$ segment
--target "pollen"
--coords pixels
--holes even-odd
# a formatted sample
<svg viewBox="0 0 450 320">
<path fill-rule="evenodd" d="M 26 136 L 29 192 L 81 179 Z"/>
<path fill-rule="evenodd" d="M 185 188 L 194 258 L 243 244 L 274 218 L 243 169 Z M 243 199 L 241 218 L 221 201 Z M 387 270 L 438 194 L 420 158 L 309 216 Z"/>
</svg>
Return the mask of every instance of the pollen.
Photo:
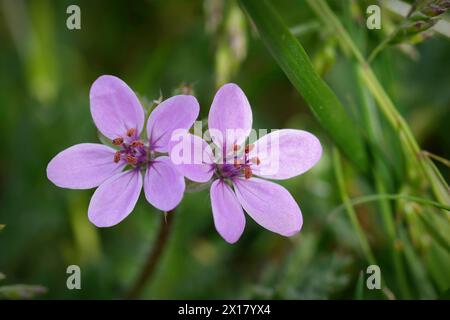
<svg viewBox="0 0 450 320">
<path fill-rule="evenodd" d="M 235 168 L 239 168 L 241 165 L 241 161 L 238 159 L 234 159 L 234 163 L 233 164 Z"/>
<path fill-rule="evenodd" d="M 114 156 L 114 162 L 117 163 L 120 161 L 121 157 L 121 152 L 119 151 L 117 151 Z"/>
<path fill-rule="evenodd" d="M 245 167 L 244 169 L 244 173 L 245 179 L 250 179 L 252 176 L 252 171 L 250 167 Z"/>
<path fill-rule="evenodd" d="M 136 140 L 132 142 L 131 145 L 133 147 L 143 147 L 144 145 L 144 143 L 140 140 Z"/>
<path fill-rule="evenodd" d="M 135 128 L 131 128 L 127 130 L 127 136 L 130 137 L 134 136 L 136 132 L 136 129 Z"/>
<path fill-rule="evenodd" d="M 123 140 L 124 141 L 122 137 L 119 137 L 117 138 L 112 141 L 113 145 L 119 146 L 123 144 Z"/>
<path fill-rule="evenodd" d="M 138 162 L 138 158 L 134 156 L 130 155 L 128 155 L 125 157 L 125 161 L 129 164 L 136 165 Z"/>
<path fill-rule="evenodd" d="M 250 159 L 251 162 L 257 165 L 259 165 L 261 162 L 259 158 L 258 157 L 254 157 Z"/>
<path fill-rule="evenodd" d="M 253 150 L 254 148 L 254 144 L 249 144 L 245 146 L 245 153 L 247 153 L 247 154 Z"/>
</svg>

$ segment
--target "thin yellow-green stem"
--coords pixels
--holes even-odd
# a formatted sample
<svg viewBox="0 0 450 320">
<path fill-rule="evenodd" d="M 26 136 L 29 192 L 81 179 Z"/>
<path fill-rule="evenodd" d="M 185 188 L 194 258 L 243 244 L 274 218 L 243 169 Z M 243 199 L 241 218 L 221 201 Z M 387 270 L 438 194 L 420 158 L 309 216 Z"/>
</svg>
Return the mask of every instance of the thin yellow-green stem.
<svg viewBox="0 0 450 320">
<path fill-rule="evenodd" d="M 384 50 L 392 39 L 392 37 L 390 36 L 388 36 L 373 50 L 369 56 L 368 61 L 370 63 L 374 62 L 373 61 L 382 50 Z"/>
<path fill-rule="evenodd" d="M 261 0 L 241 0 L 240 4 L 254 24 L 258 31 L 262 41 L 291 82 L 304 99 L 318 121 L 334 142 L 361 172 L 368 172 L 368 157 L 364 139 L 357 124 L 351 118 L 335 93 L 315 70 L 311 60 L 299 41 L 294 37 L 269 1 Z"/>
<path fill-rule="evenodd" d="M 381 216 L 381 221 L 385 230 L 389 244 L 389 254 L 395 273 L 395 277 L 402 296 L 404 298 L 411 298 L 411 291 L 407 281 L 403 261 L 398 253 L 399 249 L 397 245 L 397 236 L 393 210 L 388 198 L 379 198 L 378 203 Z M 374 108 L 373 104 L 372 97 L 363 84 L 357 72 L 358 64 L 353 62 L 353 71 L 355 76 L 356 84 L 359 95 L 359 103 L 362 110 L 362 120 L 367 131 L 367 135 L 372 145 L 380 145 L 382 142 L 382 138 L 376 122 L 378 119 L 378 114 Z M 374 179 L 375 187 L 376 191 L 383 194 L 387 192 L 387 177 L 382 174 L 383 160 L 378 153 L 373 152 L 373 163 L 371 172 Z"/>
<path fill-rule="evenodd" d="M 338 149 L 333 149 L 333 164 L 336 180 L 342 201 L 345 208 L 348 216 L 353 227 L 357 235 L 361 248 L 362 252 L 366 259 L 370 264 L 376 264 L 374 256 L 371 250 L 367 239 L 363 231 L 359 222 L 355 211 L 353 207 L 345 187 L 345 183 L 341 159 Z"/>
<path fill-rule="evenodd" d="M 438 202 L 414 196 L 403 194 L 374 194 L 372 195 L 368 195 L 355 198 L 349 199 L 349 201 L 352 206 L 355 206 L 372 202 L 377 201 L 381 199 L 394 200 L 404 200 L 424 205 L 430 206 L 448 211 L 450 211 L 450 206 L 444 205 Z M 340 211 L 346 209 L 346 205 L 343 204 L 333 210 L 330 216 L 334 216 L 336 214 Z"/>
<path fill-rule="evenodd" d="M 389 255 L 395 272 L 397 284 L 404 299 L 411 299 L 411 291 L 407 281 L 403 262 L 400 255 L 398 254 L 400 250 L 397 245 L 397 235 L 393 211 L 389 202 L 388 203 L 388 198 L 378 198 L 381 214 L 381 218 L 387 233 L 389 244 Z M 377 192 L 382 193 L 386 191 L 384 183 L 380 177 L 376 172 L 373 173 L 375 180 L 376 188 Z"/>
<path fill-rule="evenodd" d="M 440 156 L 424 150 L 423 152 L 422 150 L 422 155 L 426 156 L 427 157 L 437 161 L 450 168 L 450 160 L 444 158 Z"/>
<path fill-rule="evenodd" d="M 371 249 L 367 238 L 358 220 L 356 212 L 353 207 L 352 203 L 346 189 L 345 184 L 344 174 L 342 164 L 341 157 L 338 150 L 334 147 L 332 154 L 332 158 L 335 176 L 342 201 L 345 209 L 353 227 L 357 235 L 361 248 L 363 254 L 368 263 L 372 265 L 377 264 L 375 257 Z M 394 295 L 384 282 L 383 279 L 383 293 L 387 299 L 391 300 L 396 299 Z"/>
<path fill-rule="evenodd" d="M 307 0 L 309 5 L 322 21 L 326 25 L 335 33 L 344 52 L 349 53 L 355 57 L 359 64 L 359 71 L 363 80 L 374 97 L 379 107 L 392 126 L 399 132 L 402 144 L 407 157 L 411 158 L 417 165 L 428 180 L 435 196 L 438 201 L 445 204 L 450 204 L 450 195 L 448 185 L 442 182 L 435 170 L 430 164 L 427 158 L 420 157 L 420 148 L 404 118 L 400 115 L 392 101 L 380 83 L 364 57 L 339 20 L 329 7 L 325 0 Z"/>
<path fill-rule="evenodd" d="M 131 286 L 125 297 L 127 299 L 138 299 L 146 285 L 152 277 L 166 247 L 169 236 L 172 229 L 173 222 L 174 210 L 165 213 L 161 221 L 159 231 L 154 244 L 151 248 L 147 258 L 140 272 Z"/>
</svg>

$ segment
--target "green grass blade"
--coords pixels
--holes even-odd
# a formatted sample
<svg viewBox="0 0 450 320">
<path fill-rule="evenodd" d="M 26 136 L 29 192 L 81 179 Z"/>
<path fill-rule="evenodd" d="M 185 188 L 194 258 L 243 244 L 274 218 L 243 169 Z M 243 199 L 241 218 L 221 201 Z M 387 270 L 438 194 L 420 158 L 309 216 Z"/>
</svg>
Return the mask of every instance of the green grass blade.
<svg viewBox="0 0 450 320">
<path fill-rule="evenodd" d="M 344 208 L 345 208 L 350 221 L 358 237 L 359 243 L 360 241 L 361 250 L 368 263 L 373 264 L 377 264 L 374 256 L 371 249 L 367 238 L 358 220 L 357 215 L 354 209 L 346 190 L 342 165 L 341 158 L 337 149 L 333 149 L 333 153 L 332 156 L 334 171 L 338 188 L 342 199 Z"/>
<path fill-rule="evenodd" d="M 450 193 L 447 183 L 441 178 L 441 174 L 434 168 L 432 163 L 429 158 L 420 157 L 421 150 L 408 124 L 396 108 L 390 97 L 386 92 L 368 63 L 346 30 L 325 0 L 307 0 L 309 5 L 330 31 L 334 32 L 344 52 L 353 56 L 359 64 L 359 70 L 361 78 L 377 102 L 380 109 L 391 124 L 393 128 L 397 130 L 405 153 L 405 157 L 413 161 L 413 165 L 419 167 L 424 175 L 428 180 L 435 196 L 438 201 L 444 204 L 450 204 Z"/>
<path fill-rule="evenodd" d="M 423 224 L 425 228 L 432 236 L 433 239 L 449 253 L 450 253 L 450 243 L 448 239 L 442 234 L 438 231 L 436 227 L 430 219 L 431 218 L 427 216 L 422 213 L 418 215 L 420 220 Z"/>
<path fill-rule="evenodd" d="M 355 290 L 354 299 L 359 300 L 363 300 L 364 298 L 364 275 L 363 271 L 360 271 L 356 285 Z"/>
<path fill-rule="evenodd" d="M 443 210 L 450 211 L 450 206 L 444 205 L 438 202 L 434 201 L 424 198 L 402 194 L 375 194 L 371 195 L 363 196 L 357 198 L 349 199 L 349 201 L 352 206 L 356 206 L 362 204 L 378 201 L 382 199 L 393 200 L 405 200 L 421 204 L 435 207 Z M 331 212 L 330 217 L 335 215 L 338 212 L 346 208 L 345 204 L 343 204 L 338 207 Z"/>
<path fill-rule="evenodd" d="M 435 298 L 436 294 L 434 289 L 430 281 L 426 270 L 422 262 L 422 261 L 416 253 L 408 237 L 406 230 L 404 230 L 403 226 L 399 226 L 399 233 L 402 244 L 402 248 L 404 253 L 407 264 L 406 264 L 410 269 L 411 274 L 414 279 L 414 283 L 417 288 L 420 298 L 425 299 L 431 299 Z"/>
<path fill-rule="evenodd" d="M 255 0 L 240 0 L 242 6 L 256 26 L 264 43 L 288 78 L 305 100 L 321 125 L 328 133 L 331 138 L 347 157 L 353 161 L 360 169 L 366 170 L 368 166 L 367 156 L 362 137 L 357 128 L 348 115 L 335 94 L 316 72 L 307 54 L 302 46 L 292 34 L 279 16 L 267 1 Z"/>
</svg>

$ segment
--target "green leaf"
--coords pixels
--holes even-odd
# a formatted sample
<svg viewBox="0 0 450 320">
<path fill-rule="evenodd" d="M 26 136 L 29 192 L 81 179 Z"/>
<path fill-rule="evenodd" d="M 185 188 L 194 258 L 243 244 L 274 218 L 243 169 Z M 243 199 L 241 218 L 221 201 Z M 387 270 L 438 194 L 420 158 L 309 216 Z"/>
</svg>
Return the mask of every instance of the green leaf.
<svg viewBox="0 0 450 320">
<path fill-rule="evenodd" d="M 450 300 L 450 289 L 448 289 L 440 295 L 438 299 L 441 300 Z"/>
<path fill-rule="evenodd" d="M 354 298 L 357 300 L 363 300 L 364 298 L 364 275 L 363 271 L 360 271 L 356 285 L 355 290 Z"/>
<path fill-rule="evenodd" d="M 426 216 L 425 214 L 421 213 L 418 215 L 425 228 L 436 242 L 443 247 L 446 251 L 450 253 L 450 243 L 448 239 L 449 238 L 442 234 L 437 230 L 437 226 L 432 222 L 435 222 L 431 220 L 432 216 Z M 446 219 L 441 223 L 443 224 L 447 221 Z"/>
<path fill-rule="evenodd" d="M 366 170 L 368 166 L 367 156 L 362 136 L 333 91 L 329 87 L 320 77 L 314 69 L 310 59 L 300 43 L 291 33 L 281 18 L 267 1 L 255 0 L 240 0 L 241 5 L 255 24 L 264 43 L 288 78 L 305 100 L 321 125 L 328 133 L 331 138 L 347 157 L 353 161 L 360 169 Z"/>
<path fill-rule="evenodd" d="M 377 102 L 378 106 L 392 126 L 397 131 L 399 135 L 403 151 L 405 152 L 405 158 L 411 161 L 411 169 L 420 168 L 425 176 L 428 180 L 436 198 L 441 204 L 450 204 L 450 194 L 448 185 L 430 159 L 423 157 L 417 157 L 421 150 L 408 124 L 396 108 L 390 97 L 386 92 L 375 74 L 356 45 L 353 40 L 325 0 L 307 0 L 307 2 L 328 29 L 335 34 L 345 53 L 350 54 L 358 61 L 358 69 L 362 80 Z"/>
<path fill-rule="evenodd" d="M 408 237 L 408 235 L 404 227 L 400 226 L 399 229 L 399 233 L 403 252 L 405 256 L 406 261 L 411 273 L 412 278 L 414 279 L 414 283 L 417 287 L 418 292 L 420 299 L 432 299 L 436 297 L 435 291 L 430 281 L 429 276 L 420 258 L 415 251 Z"/>
</svg>

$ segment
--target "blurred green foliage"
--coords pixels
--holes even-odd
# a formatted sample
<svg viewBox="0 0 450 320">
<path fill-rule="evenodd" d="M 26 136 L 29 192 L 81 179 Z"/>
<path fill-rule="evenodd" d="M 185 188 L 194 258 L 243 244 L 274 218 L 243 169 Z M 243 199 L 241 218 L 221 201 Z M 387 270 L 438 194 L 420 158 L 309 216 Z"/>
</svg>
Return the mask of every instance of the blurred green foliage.
<svg viewBox="0 0 450 320">
<path fill-rule="evenodd" d="M 245 91 L 253 108 L 255 128 L 295 128 L 308 130 L 321 138 L 325 154 L 317 167 L 302 176 L 283 182 L 300 204 L 304 217 L 303 231 L 293 238 L 283 238 L 261 228 L 248 217 L 246 230 L 237 245 L 226 244 L 214 229 L 208 191 L 187 194 L 175 214 L 173 232 L 154 276 L 145 288 L 142 298 L 320 298 L 386 298 L 380 291 L 367 289 L 365 285 L 367 262 L 361 251 L 357 232 L 345 212 L 330 213 L 343 202 L 335 176 L 336 165 L 331 156 L 333 144 L 304 101 L 264 46 L 253 27 L 236 2 L 215 0 L 75 1 L 81 8 L 81 30 L 68 30 L 66 9 L 73 1 L 36 0 L 32 1 L 0 0 L 0 7 L 0 159 L 0 224 L 6 225 L 0 233 L 0 271 L 8 277 L 0 283 L 10 288 L 17 283 L 40 287 L 14 287 L 18 296 L 37 290 L 46 298 L 122 298 L 137 275 L 156 236 L 162 215 L 141 197 L 133 213 L 120 225 L 106 229 L 97 229 L 87 220 L 87 209 L 92 190 L 82 191 L 59 189 L 47 180 L 45 170 L 48 162 L 56 153 L 76 143 L 99 141 L 89 111 L 89 86 L 101 74 L 114 74 L 127 82 L 148 105 L 162 95 L 165 99 L 186 83 L 191 86 L 201 105 L 201 118 L 206 118 L 217 85 L 229 81 L 237 82 Z M 384 157 L 374 166 L 380 175 L 362 174 L 344 158 L 342 163 L 346 192 L 350 198 L 377 193 L 404 193 L 431 199 L 431 194 L 422 178 L 410 179 L 407 160 L 402 154 L 397 133 L 376 109 L 374 99 L 359 80 L 354 61 L 342 53 L 334 34 L 324 27 L 306 1 L 278 0 L 271 2 L 286 25 L 294 30 L 318 72 L 335 92 L 365 139 L 370 140 L 369 124 L 363 121 L 362 112 L 370 110 L 366 118 L 379 134 L 366 146 L 372 154 L 381 147 Z M 384 283 L 396 298 L 439 298 L 450 288 L 449 217 L 441 210 L 404 200 L 381 202 L 369 202 L 354 207 L 360 226 L 381 269 Z M 372 65 L 378 78 L 411 128 L 421 147 L 446 159 L 450 158 L 450 101 L 449 38 L 436 36 L 412 48 L 418 53 L 416 61 L 397 48 L 388 48 L 382 51 Z M 333 1 L 327 1 L 366 57 L 387 36 L 387 31 L 365 29 L 365 9 L 371 1 Z M 66 285 L 66 267 L 73 264 L 81 265 L 83 290 L 67 290 Z M 383 22 L 395 26 L 401 19 L 383 10 Z M 450 170 L 436 161 L 444 178 L 448 179 Z M 383 215 L 395 222 L 386 226 Z"/>
</svg>

